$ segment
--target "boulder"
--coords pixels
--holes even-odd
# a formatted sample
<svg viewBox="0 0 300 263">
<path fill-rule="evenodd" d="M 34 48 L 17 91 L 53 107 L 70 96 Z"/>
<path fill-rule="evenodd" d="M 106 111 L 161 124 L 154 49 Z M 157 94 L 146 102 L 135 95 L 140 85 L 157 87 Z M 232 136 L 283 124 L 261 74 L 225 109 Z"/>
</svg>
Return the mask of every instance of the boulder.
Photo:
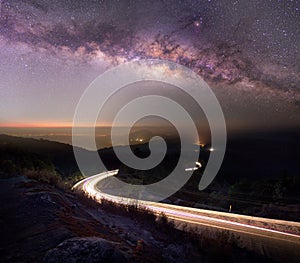
<svg viewBox="0 0 300 263">
<path fill-rule="evenodd" d="M 110 263 L 119 262 L 117 263 L 127 262 L 126 258 L 118 248 L 116 248 L 116 243 L 114 243 L 104 239 L 95 237 L 88 237 L 86 238 L 74 238 L 68 239 L 59 244 L 56 248 L 49 250 L 45 256 L 43 262 L 46 263 L 54 263 L 58 262 L 71 263 L 86 263 L 103 262 Z"/>
</svg>

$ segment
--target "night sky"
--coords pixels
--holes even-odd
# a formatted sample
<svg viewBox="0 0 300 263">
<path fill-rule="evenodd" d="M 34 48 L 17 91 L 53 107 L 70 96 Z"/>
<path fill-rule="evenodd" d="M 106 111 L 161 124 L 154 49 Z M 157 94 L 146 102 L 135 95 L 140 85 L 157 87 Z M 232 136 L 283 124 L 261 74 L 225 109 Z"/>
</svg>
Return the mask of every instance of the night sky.
<svg viewBox="0 0 300 263">
<path fill-rule="evenodd" d="M 280 129 L 294 127 L 299 127 L 300 121 L 300 58 L 299 54 L 300 32 L 300 1 L 248 0 L 165 1 L 161 0 L 153 1 L 78 1 L 74 0 L 64 1 L 36 1 L 32 0 L 12 1 L 0 0 L 0 126 L 45 125 L 67 125 L 71 123 L 76 105 L 82 93 L 95 78 L 107 69 L 124 62 L 149 58 L 167 59 L 185 65 L 203 77 L 212 88 L 219 100 L 229 129 Z"/>
</svg>

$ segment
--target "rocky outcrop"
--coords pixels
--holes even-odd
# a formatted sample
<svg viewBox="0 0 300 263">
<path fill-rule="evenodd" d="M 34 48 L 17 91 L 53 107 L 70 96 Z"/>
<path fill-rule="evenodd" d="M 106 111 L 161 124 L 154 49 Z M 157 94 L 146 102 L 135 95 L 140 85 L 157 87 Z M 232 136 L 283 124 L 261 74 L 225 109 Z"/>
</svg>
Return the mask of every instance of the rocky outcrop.
<svg viewBox="0 0 300 263">
<path fill-rule="evenodd" d="M 125 257 L 120 250 L 116 247 L 116 243 L 111 242 L 101 238 L 93 237 L 89 237 L 85 238 L 74 238 L 68 239 L 59 244 L 57 247 L 49 251 L 45 256 L 43 263 L 54 263 L 59 262 L 70 263 L 72 262 L 83 263 L 87 262 L 92 263 L 96 262 L 98 263 L 103 262 L 108 263 L 119 262 L 117 263 L 127 262 Z"/>
</svg>

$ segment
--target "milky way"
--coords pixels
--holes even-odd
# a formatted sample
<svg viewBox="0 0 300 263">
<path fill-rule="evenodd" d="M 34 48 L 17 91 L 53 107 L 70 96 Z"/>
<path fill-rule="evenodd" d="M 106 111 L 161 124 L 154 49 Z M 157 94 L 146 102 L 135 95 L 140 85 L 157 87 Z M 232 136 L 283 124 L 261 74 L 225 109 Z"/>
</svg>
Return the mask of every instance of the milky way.
<svg viewBox="0 0 300 263">
<path fill-rule="evenodd" d="M 29 107 L 25 97 L 36 97 L 32 94 L 48 93 L 48 98 L 53 99 L 58 96 L 58 91 L 64 98 L 76 85 L 65 84 L 80 72 L 87 77 L 80 76 L 83 87 L 105 68 L 129 61 L 147 58 L 157 58 L 175 61 L 192 69 L 213 85 L 224 87 L 218 94 L 227 94 L 226 100 L 233 100 L 243 92 L 250 92 L 258 98 L 267 96 L 272 101 L 276 97 L 293 107 L 292 113 L 285 117 L 293 119 L 298 112 L 300 75 L 299 45 L 300 41 L 300 1 L 228 1 L 94 1 L 8 1 L 2 0 L 0 24 L 1 91 L 8 100 L 0 107 L 11 118 L 18 118 L 19 114 L 13 114 L 3 106 L 12 102 Z M 69 119 L 71 110 L 65 107 L 65 119 Z M 58 79 L 44 83 L 50 76 Z M 26 93 L 20 90 L 21 83 L 26 89 Z M 74 105 L 78 96 L 70 99 Z M 43 111 L 51 111 L 52 104 Z M 45 117 L 36 115 L 35 119 Z M 2 121 L 7 121 L 3 114 Z M 59 117 L 52 113 L 54 119 Z M 82 92 L 82 87 L 78 92 Z"/>
</svg>

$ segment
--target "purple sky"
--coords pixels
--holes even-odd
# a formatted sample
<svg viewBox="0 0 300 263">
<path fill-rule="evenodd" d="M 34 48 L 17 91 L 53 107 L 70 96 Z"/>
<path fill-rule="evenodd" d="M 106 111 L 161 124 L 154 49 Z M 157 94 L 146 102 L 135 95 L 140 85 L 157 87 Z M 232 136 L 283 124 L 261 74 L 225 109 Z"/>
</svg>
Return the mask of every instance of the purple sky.
<svg viewBox="0 0 300 263">
<path fill-rule="evenodd" d="M 69 125 L 72 120 L 75 108 L 82 93 L 95 78 L 107 69 L 124 62 L 148 58 L 160 58 L 177 62 L 190 68 L 204 78 L 212 88 L 219 100 L 224 112 L 227 124 L 229 129 L 281 128 L 298 127 L 300 120 L 299 71 L 300 59 L 299 54 L 300 32 L 300 1 L 248 1 L 244 0 L 236 1 L 86 1 L 36 1 L 32 0 L 12 1 L 0 0 L 0 125 L 5 126 L 18 126 Z"/>
</svg>

